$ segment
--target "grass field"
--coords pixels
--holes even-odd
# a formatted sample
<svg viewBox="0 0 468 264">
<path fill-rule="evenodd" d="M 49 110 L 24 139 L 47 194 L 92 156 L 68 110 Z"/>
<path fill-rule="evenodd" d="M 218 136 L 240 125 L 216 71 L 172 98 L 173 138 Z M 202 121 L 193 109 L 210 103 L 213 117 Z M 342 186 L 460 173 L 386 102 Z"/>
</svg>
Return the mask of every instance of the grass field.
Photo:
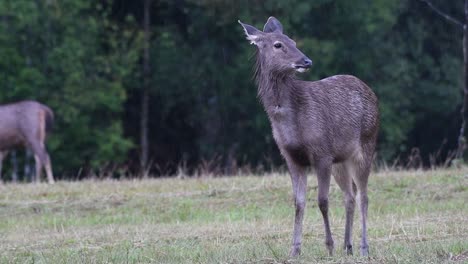
<svg viewBox="0 0 468 264">
<path fill-rule="evenodd" d="M 341 250 L 344 231 L 344 211 L 341 192 L 334 183 L 332 187 L 330 200 L 332 229 L 337 250 L 332 258 L 326 255 L 321 215 L 316 204 L 317 189 L 315 176 L 309 177 L 308 200 L 304 225 L 303 254 L 294 260 L 288 258 L 293 219 L 292 194 L 289 177 L 285 174 L 275 174 L 262 176 L 243 176 L 219 178 L 129 180 L 120 181 L 106 180 L 100 181 L 60 182 L 52 186 L 44 184 L 6 184 L 0 187 L 0 263 L 357 263 L 468 263 L 468 168 L 449 170 L 400 172 L 384 172 L 371 175 L 369 199 L 369 233 L 370 257 L 346 256 Z M 357 212 L 354 230 L 354 246 L 357 253 L 359 246 L 359 221 Z"/>
</svg>

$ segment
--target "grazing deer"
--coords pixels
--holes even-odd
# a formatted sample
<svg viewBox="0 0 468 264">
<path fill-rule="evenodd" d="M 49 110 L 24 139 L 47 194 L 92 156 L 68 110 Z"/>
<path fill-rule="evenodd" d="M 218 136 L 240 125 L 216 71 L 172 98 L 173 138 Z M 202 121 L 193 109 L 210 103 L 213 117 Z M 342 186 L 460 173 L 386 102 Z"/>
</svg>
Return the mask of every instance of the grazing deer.
<svg viewBox="0 0 468 264">
<path fill-rule="evenodd" d="M 361 211 L 362 236 L 360 251 L 363 256 L 368 256 L 368 247 L 366 221 L 368 204 L 367 185 L 375 149 L 379 123 L 378 101 L 372 90 L 363 82 L 354 76 L 346 75 L 339 75 L 312 82 L 295 79 L 295 72 L 304 72 L 311 67 L 312 61 L 296 47 L 296 43 L 283 33 L 283 27 L 277 19 L 270 17 L 264 27 L 263 32 L 250 25 L 240 22 L 249 41 L 257 46 L 256 81 L 258 88 L 258 94 L 270 121 L 274 138 L 286 162 L 291 175 L 295 206 L 295 219 L 290 256 L 300 255 L 301 247 L 303 218 L 306 201 L 307 182 L 306 167 L 311 166 L 315 167 L 318 181 L 318 205 L 323 217 L 326 238 L 325 243 L 330 255 L 334 252 L 334 244 L 330 228 L 328 209 L 328 201 L 331 173 L 344 194 L 346 217 L 344 248 L 348 254 L 352 254 L 352 230 L 356 190 Z"/>
<path fill-rule="evenodd" d="M 54 117 L 52 110 L 46 106 L 34 101 L 23 101 L 15 103 L 0 106 L 0 180 L 1 178 L 2 161 L 10 149 L 20 146 L 30 148 L 34 154 L 36 166 L 36 171 L 35 178 L 36 182 L 40 182 L 41 169 L 44 164 L 47 175 L 48 183 L 54 183 L 50 159 L 45 146 L 46 135 L 51 129 Z"/>
</svg>

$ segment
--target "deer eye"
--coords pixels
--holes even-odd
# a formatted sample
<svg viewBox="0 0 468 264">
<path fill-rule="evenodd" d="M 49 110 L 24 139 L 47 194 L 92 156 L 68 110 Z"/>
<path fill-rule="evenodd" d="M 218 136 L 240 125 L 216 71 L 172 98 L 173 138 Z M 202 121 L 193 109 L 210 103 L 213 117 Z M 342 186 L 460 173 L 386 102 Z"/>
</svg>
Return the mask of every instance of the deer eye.
<svg viewBox="0 0 468 264">
<path fill-rule="evenodd" d="M 278 49 L 282 47 L 282 44 L 278 42 L 274 44 L 274 47 Z"/>
</svg>

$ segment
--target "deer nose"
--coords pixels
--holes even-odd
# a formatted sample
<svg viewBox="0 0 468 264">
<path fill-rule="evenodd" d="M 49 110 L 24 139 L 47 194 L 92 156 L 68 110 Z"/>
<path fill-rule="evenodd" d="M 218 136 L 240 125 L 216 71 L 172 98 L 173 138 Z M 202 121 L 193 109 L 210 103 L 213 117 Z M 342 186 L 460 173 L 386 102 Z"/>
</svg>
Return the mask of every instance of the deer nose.
<svg viewBox="0 0 468 264">
<path fill-rule="evenodd" d="M 311 67 L 312 65 L 312 60 L 308 59 L 310 58 L 305 57 L 303 60 L 304 62 L 304 66 L 307 67 Z"/>
</svg>

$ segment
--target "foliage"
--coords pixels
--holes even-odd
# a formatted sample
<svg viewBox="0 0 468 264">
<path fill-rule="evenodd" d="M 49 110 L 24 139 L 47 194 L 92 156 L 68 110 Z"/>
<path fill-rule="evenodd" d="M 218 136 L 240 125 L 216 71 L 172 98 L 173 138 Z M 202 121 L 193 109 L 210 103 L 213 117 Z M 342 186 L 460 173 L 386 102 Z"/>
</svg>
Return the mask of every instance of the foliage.
<svg viewBox="0 0 468 264">
<path fill-rule="evenodd" d="M 296 40 L 300 49 L 314 60 L 314 68 L 301 78 L 313 80 L 340 73 L 356 75 L 370 85 L 379 96 L 382 122 L 378 148 L 379 159 L 389 161 L 418 147 L 425 158 L 437 151 L 443 140 L 448 140 L 443 153 L 452 148 L 456 138 L 462 74 L 461 32 L 440 18 L 419 1 L 348 1 L 344 0 L 294 1 L 272 0 L 261 1 L 193 0 L 172 1 L 154 0 L 151 7 L 152 33 L 150 46 L 152 75 L 150 97 L 150 156 L 161 172 L 171 173 L 181 161 L 193 168 L 202 161 L 220 157 L 220 166 L 230 173 L 238 165 L 268 166 L 281 164 L 281 159 L 272 138 L 268 121 L 256 97 L 256 88 L 252 79 L 253 49 L 244 38 L 238 19 L 261 28 L 268 16 L 275 15 L 284 24 L 285 32 Z M 142 80 L 142 3 L 137 1 L 109 0 L 17 1 L 7 0 L 0 2 L 0 58 L 1 102 L 29 99 L 37 99 L 51 106 L 56 113 L 57 123 L 49 143 L 56 171 L 74 173 L 80 168 L 100 168 L 108 164 L 122 164 L 136 168 L 139 137 L 140 107 Z M 440 1 L 433 3 L 455 16 L 461 16 L 462 1 Z"/>
</svg>

